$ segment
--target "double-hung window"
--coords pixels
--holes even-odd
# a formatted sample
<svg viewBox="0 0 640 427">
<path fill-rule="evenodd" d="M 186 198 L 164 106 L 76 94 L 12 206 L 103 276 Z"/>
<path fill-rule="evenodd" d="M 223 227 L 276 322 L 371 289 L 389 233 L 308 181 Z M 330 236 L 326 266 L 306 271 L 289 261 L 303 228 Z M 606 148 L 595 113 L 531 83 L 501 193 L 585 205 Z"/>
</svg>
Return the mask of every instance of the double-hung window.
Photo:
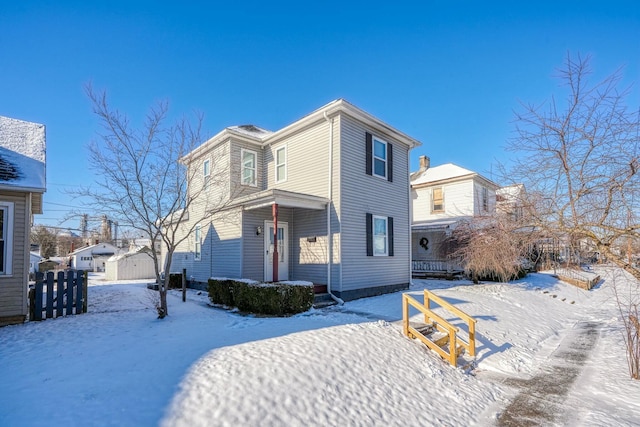
<svg viewBox="0 0 640 427">
<path fill-rule="evenodd" d="M 195 236 L 194 241 L 195 239 L 194 254 L 194 260 L 199 261 L 201 260 L 201 225 L 196 225 L 195 230 Z"/>
<path fill-rule="evenodd" d="M 12 245 L 13 227 L 13 216 L 14 204 L 10 202 L 2 202 L 0 205 L 0 275 L 8 275 L 12 274 L 12 257 L 13 249 Z"/>
<path fill-rule="evenodd" d="M 488 212 L 489 210 L 489 195 L 488 188 L 484 187 L 482 187 L 482 207 L 484 212 Z"/>
<path fill-rule="evenodd" d="M 387 144 L 383 141 L 374 137 L 373 140 L 373 171 L 374 175 L 381 177 L 386 179 L 387 175 Z"/>
<path fill-rule="evenodd" d="M 387 242 L 388 238 L 387 223 L 387 217 L 373 216 L 373 256 L 386 256 L 388 253 L 388 246 Z"/>
<path fill-rule="evenodd" d="M 203 166 L 203 186 L 205 189 L 208 188 L 209 184 L 211 171 L 210 170 L 210 160 L 208 159 L 204 161 Z"/>
<path fill-rule="evenodd" d="M 365 133 L 366 149 L 366 171 L 367 175 L 371 175 L 385 179 L 390 182 L 393 182 L 393 148 L 391 144 L 367 132 Z"/>
<path fill-rule="evenodd" d="M 394 256 L 393 241 L 393 218 L 391 217 L 373 215 L 367 212 L 366 217 L 367 239 L 367 256 Z"/>
<path fill-rule="evenodd" d="M 278 148 L 275 152 L 275 172 L 276 170 L 275 177 L 276 183 L 286 181 L 287 177 L 286 161 L 287 153 L 286 146 Z"/>
<path fill-rule="evenodd" d="M 437 188 L 433 188 L 432 193 L 432 213 L 439 213 L 444 212 L 444 196 L 442 186 Z"/>
<path fill-rule="evenodd" d="M 256 186 L 257 166 L 256 168 L 257 159 L 256 161 L 257 156 L 256 152 L 248 150 L 243 149 L 241 150 L 242 172 L 242 185 Z"/>
</svg>

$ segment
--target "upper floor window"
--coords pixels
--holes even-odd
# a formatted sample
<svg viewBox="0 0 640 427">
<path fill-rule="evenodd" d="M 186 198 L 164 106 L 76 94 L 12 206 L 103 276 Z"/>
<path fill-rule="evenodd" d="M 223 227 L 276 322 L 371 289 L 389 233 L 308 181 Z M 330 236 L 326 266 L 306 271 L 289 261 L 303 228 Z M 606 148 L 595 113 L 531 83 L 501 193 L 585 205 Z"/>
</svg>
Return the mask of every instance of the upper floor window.
<svg viewBox="0 0 640 427">
<path fill-rule="evenodd" d="M 203 166 L 203 184 L 204 188 L 207 188 L 209 184 L 210 178 L 210 159 L 209 161 L 208 159 L 204 161 Z"/>
<path fill-rule="evenodd" d="M 243 149 L 241 150 L 242 172 L 242 184 L 244 185 L 257 186 L 256 180 L 257 170 L 256 171 L 257 156 L 256 152 L 248 150 Z"/>
<path fill-rule="evenodd" d="M 12 246 L 13 224 L 13 211 L 14 205 L 10 202 L 3 202 L 0 206 L 0 274 L 8 275 L 12 273 Z"/>
<path fill-rule="evenodd" d="M 201 225 L 196 225 L 195 230 L 195 234 L 194 238 L 195 242 L 194 251 L 194 259 L 197 261 L 201 260 Z"/>
<path fill-rule="evenodd" d="M 444 196 L 442 187 L 437 187 L 439 188 L 434 188 L 432 191 L 432 213 L 444 212 Z"/>
<path fill-rule="evenodd" d="M 286 146 L 277 149 L 275 153 L 276 183 L 286 181 L 287 177 L 286 160 L 287 155 Z"/>
<path fill-rule="evenodd" d="M 385 179 L 391 182 L 393 181 L 392 175 L 393 157 L 393 148 L 391 144 L 369 133 L 366 133 L 366 173 L 369 175 L 374 175 Z"/>
<path fill-rule="evenodd" d="M 482 187 L 482 205 L 483 211 L 488 212 L 489 208 L 489 195 L 488 188 L 484 187 Z"/>
</svg>

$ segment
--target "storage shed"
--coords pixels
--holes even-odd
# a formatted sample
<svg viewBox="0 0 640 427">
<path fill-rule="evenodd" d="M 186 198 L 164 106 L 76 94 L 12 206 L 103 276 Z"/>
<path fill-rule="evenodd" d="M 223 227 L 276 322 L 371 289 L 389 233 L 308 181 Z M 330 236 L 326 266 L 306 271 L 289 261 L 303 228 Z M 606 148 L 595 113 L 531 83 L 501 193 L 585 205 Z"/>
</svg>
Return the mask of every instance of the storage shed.
<svg viewBox="0 0 640 427">
<path fill-rule="evenodd" d="M 152 256 L 146 249 L 140 251 L 111 256 L 106 262 L 105 269 L 105 280 L 148 279 L 155 278 L 155 270 Z"/>
</svg>

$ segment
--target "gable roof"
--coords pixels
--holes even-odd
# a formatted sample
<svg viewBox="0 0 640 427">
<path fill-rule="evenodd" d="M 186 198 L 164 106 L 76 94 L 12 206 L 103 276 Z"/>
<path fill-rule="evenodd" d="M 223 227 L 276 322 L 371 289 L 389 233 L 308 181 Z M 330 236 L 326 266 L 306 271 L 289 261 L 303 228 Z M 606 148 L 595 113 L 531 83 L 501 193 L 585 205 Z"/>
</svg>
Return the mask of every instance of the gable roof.
<svg viewBox="0 0 640 427">
<path fill-rule="evenodd" d="M 0 189 L 7 189 L 40 193 L 46 191 L 46 171 L 45 162 L 46 158 L 45 125 L 0 116 Z"/>
<path fill-rule="evenodd" d="M 477 177 L 498 189 L 498 185 L 476 172 L 472 171 L 451 163 L 447 163 L 439 166 L 427 168 L 426 170 L 417 172 L 413 174 L 410 183 L 412 186 L 435 183 L 444 181 L 457 180 L 465 178 L 471 179 Z"/>
<path fill-rule="evenodd" d="M 422 145 L 419 141 L 394 128 L 377 118 L 343 99 L 336 99 L 279 130 L 272 132 L 253 125 L 230 126 L 224 129 L 183 157 L 183 161 L 193 160 L 210 148 L 226 140 L 231 136 L 262 147 L 286 137 L 319 121 L 324 121 L 329 117 L 342 112 L 368 125 L 377 131 L 389 135 L 399 142 L 412 148 Z"/>
</svg>

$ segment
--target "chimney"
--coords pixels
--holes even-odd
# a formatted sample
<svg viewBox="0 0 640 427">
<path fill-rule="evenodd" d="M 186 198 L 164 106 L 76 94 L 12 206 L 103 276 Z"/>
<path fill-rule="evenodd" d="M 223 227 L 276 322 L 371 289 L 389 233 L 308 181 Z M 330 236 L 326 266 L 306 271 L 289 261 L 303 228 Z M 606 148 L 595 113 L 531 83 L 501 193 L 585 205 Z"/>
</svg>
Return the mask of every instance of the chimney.
<svg viewBox="0 0 640 427">
<path fill-rule="evenodd" d="M 419 157 L 420 165 L 420 171 L 424 171 L 428 169 L 430 166 L 430 159 L 428 156 L 424 155 L 423 155 Z"/>
</svg>

